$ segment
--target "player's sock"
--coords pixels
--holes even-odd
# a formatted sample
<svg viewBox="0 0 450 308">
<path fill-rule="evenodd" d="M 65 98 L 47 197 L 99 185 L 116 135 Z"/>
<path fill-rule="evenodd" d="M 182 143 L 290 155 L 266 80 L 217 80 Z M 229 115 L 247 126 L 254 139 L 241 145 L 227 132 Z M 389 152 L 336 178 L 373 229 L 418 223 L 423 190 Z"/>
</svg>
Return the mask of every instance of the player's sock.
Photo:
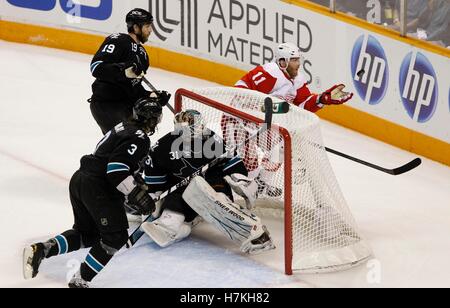
<svg viewBox="0 0 450 308">
<path fill-rule="evenodd" d="M 60 255 L 75 251 L 80 249 L 82 241 L 81 240 L 81 234 L 73 229 L 65 232 L 51 239 L 43 244 L 47 246 L 48 251 L 45 258 L 49 258 L 53 256 Z"/>
<path fill-rule="evenodd" d="M 102 245 L 100 241 L 99 243 L 94 245 L 90 250 L 85 260 L 81 265 L 80 270 L 81 278 L 86 281 L 89 282 L 96 277 L 97 274 L 101 272 L 114 255 L 107 252 Z"/>
</svg>

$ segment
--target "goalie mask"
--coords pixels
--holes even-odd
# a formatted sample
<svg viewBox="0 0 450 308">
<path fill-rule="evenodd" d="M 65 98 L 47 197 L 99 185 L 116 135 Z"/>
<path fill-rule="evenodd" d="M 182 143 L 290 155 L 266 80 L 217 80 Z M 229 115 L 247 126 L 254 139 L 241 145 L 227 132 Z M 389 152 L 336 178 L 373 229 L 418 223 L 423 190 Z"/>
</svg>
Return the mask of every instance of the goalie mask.
<svg viewBox="0 0 450 308">
<path fill-rule="evenodd" d="M 205 125 L 204 120 L 200 112 L 192 109 L 187 109 L 189 110 L 182 111 L 176 114 L 174 121 L 175 131 L 183 134 L 183 139 L 202 138 L 204 134 Z"/>
<path fill-rule="evenodd" d="M 300 58 L 300 48 L 295 45 L 291 43 L 284 43 L 279 45 L 275 52 L 275 60 L 276 64 L 281 68 L 279 69 L 285 70 L 288 68 L 290 60 L 293 58 Z M 284 67 L 280 65 L 280 60 L 284 60 L 286 62 L 286 66 Z"/>
<path fill-rule="evenodd" d="M 157 97 L 147 97 L 139 99 L 134 105 L 133 108 L 133 114 L 132 119 L 148 134 L 153 135 L 155 131 L 157 125 L 161 122 L 162 118 L 162 108 L 159 102 Z"/>
</svg>

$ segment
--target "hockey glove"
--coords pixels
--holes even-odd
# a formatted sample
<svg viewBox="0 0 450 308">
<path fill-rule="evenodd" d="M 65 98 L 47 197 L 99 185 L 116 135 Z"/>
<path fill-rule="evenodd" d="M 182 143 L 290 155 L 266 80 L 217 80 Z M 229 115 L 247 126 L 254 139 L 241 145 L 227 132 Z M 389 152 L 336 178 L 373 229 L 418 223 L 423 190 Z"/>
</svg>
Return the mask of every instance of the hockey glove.
<svg viewBox="0 0 450 308">
<path fill-rule="evenodd" d="M 123 69 L 124 73 L 127 78 L 132 79 L 141 78 L 144 74 L 143 70 L 139 64 L 133 62 L 130 62 L 126 63 L 122 63 L 121 66 Z"/>
<path fill-rule="evenodd" d="M 165 91 L 156 91 L 151 94 L 155 93 L 157 96 L 159 100 L 160 105 L 163 107 L 167 105 L 171 97 L 171 94 L 169 92 Z"/>
<path fill-rule="evenodd" d="M 338 105 L 343 104 L 348 101 L 353 97 L 353 93 L 348 92 L 344 92 L 345 85 L 341 84 L 334 86 L 328 90 L 323 93 L 320 97 L 319 102 L 324 105 Z"/>
<path fill-rule="evenodd" d="M 142 215 L 148 215 L 154 211 L 155 207 L 155 203 L 151 197 L 148 192 L 148 187 L 145 185 L 137 185 L 126 197 L 125 206 L 131 210 L 136 212 Z"/>
<path fill-rule="evenodd" d="M 225 176 L 224 179 L 230 186 L 234 192 L 244 198 L 246 202 L 247 209 L 250 210 L 254 207 L 255 202 L 257 198 L 258 184 L 253 180 L 241 174 L 236 173 L 229 176 Z"/>
</svg>

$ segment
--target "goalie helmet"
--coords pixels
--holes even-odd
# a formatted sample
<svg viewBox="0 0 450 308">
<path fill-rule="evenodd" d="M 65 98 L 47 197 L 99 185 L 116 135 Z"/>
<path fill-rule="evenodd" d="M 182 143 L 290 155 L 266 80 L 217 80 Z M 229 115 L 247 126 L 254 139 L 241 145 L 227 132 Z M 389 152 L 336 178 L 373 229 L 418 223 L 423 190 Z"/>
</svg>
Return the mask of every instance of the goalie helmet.
<svg viewBox="0 0 450 308">
<path fill-rule="evenodd" d="M 275 52 L 275 61 L 280 68 L 285 69 L 286 69 L 289 64 L 290 59 L 293 58 L 300 58 L 300 51 L 299 47 L 291 43 L 284 43 L 279 45 Z M 285 60 L 286 62 L 286 67 L 281 67 L 280 64 L 280 60 Z"/>
<path fill-rule="evenodd" d="M 139 126 L 149 134 L 154 134 L 157 125 L 161 122 L 162 118 L 162 107 L 159 101 L 158 97 L 145 97 L 140 99 L 134 104 L 133 109 L 133 114 L 132 118 Z"/>
<path fill-rule="evenodd" d="M 196 110 L 191 109 L 187 109 L 176 114 L 174 119 L 175 129 L 178 133 L 183 133 L 183 137 L 190 138 L 202 138 L 204 134 L 204 130 L 205 126 L 204 120 L 200 112 Z"/>
<path fill-rule="evenodd" d="M 153 21 L 153 17 L 151 13 L 143 9 L 138 8 L 131 10 L 126 16 L 126 21 L 127 25 L 129 28 L 136 24 L 137 25 L 141 26 L 145 24 L 151 24 Z"/>
</svg>

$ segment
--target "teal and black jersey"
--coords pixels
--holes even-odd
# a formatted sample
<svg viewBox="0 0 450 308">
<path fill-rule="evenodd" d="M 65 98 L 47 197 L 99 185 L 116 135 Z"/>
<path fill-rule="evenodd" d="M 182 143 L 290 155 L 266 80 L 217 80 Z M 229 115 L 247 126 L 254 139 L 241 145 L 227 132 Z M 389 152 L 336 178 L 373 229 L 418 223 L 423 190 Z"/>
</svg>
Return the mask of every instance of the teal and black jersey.
<svg viewBox="0 0 450 308">
<path fill-rule="evenodd" d="M 137 63 L 145 74 L 149 66 L 149 57 L 145 49 L 141 44 L 137 44 L 128 34 L 118 34 L 113 34 L 107 37 L 93 58 L 91 64 L 91 73 L 96 79 L 92 86 L 93 95 L 91 100 L 96 101 L 114 103 L 121 105 L 131 106 L 136 101 L 140 98 L 148 96 L 150 93 L 143 88 L 139 79 L 129 79 L 125 77 L 124 70 L 127 63 Z"/>
<path fill-rule="evenodd" d="M 178 183 L 195 172 L 205 165 L 212 161 L 226 152 L 226 148 L 222 139 L 211 130 L 201 138 L 195 138 L 187 142 L 183 142 L 183 138 L 175 132 L 170 133 L 161 138 L 155 145 L 150 152 L 150 159 L 145 166 L 145 181 L 152 192 L 163 191 Z M 217 183 L 222 183 L 224 176 L 237 173 L 248 175 L 247 170 L 241 158 L 235 152 L 214 167 L 208 170 L 205 177 L 209 184 L 213 186 Z"/>
<path fill-rule="evenodd" d="M 122 181 L 130 175 L 134 175 L 139 172 L 143 163 L 148 157 L 150 146 L 150 139 L 142 130 L 135 126 L 126 122 L 116 125 L 111 131 L 110 130 L 98 144 L 93 154 L 82 157 L 80 170 L 91 174 L 98 177 L 104 177 L 113 187 L 117 187 Z"/>
</svg>

